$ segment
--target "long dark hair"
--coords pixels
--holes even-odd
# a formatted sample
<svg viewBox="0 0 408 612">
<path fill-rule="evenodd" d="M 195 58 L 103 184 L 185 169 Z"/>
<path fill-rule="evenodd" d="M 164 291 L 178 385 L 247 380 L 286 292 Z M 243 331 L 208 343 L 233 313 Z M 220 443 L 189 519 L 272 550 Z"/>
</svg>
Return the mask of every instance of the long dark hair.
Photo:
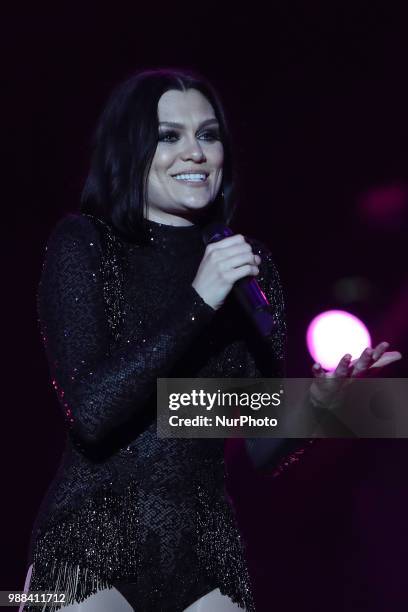
<svg viewBox="0 0 408 612">
<path fill-rule="evenodd" d="M 184 91 L 190 88 L 196 89 L 204 95 L 213 107 L 220 129 L 220 137 L 224 150 L 223 179 L 216 198 L 206 213 L 206 222 L 219 221 L 229 224 L 235 211 L 235 186 L 231 155 L 231 143 L 224 110 L 219 97 L 210 83 L 196 72 L 167 69 L 154 69 L 136 73 L 114 89 L 99 119 L 93 138 L 93 150 L 90 168 L 81 196 L 80 211 L 98 217 L 110 225 L 122 237 L 129 240 L 145 240 L 144 211 L 147 179 L 158 141 L 158 103 L 163 93 L 171 89 Z"/>
</svg>

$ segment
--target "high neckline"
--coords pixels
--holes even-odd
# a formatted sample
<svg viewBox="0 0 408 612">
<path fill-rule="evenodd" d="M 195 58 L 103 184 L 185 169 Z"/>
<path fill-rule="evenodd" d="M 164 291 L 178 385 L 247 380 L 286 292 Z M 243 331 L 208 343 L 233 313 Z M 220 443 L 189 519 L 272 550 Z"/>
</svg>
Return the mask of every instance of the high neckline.
<svg viewBox="0 0 408 612">
<path fill-rule="evenodd" d="M 155 247 L 172 251 L 179 253 L 184 252 L 188 254 L 189 250 L 195 247 L 201 248 L 203 246 L 202 227 L 200 224 L 183 225 L 171 225 L 154 221 L 145 217 L 145 225 L 149 240 L 149 244 Z"/>
<path fill-rule="evenodd" d="M 163 232 L 175 232 L 182 231 L 180 232 L 191 230 L 197 230 L 197 229 L 201 230 L 201 226 L 199 224 L 181 225 L 172 225 L 160 222 L 145 218 L 144 222 L 145 221 L 147 228 L 154 230 L 155 229 L 159 230 Z"/>
</svg>

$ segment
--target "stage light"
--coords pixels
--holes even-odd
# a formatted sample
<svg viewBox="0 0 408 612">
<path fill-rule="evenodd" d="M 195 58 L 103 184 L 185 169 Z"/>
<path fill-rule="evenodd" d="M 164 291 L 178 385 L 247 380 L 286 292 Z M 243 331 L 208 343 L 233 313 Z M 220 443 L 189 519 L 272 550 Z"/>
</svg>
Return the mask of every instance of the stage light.
<svg viewBox="0 0 408 612">
<path fill-rule="evenodd" d="M 311 322 L 308 327 L 306 335 L 306 341 L 308 349 L 314 361 L 320 363 L 322 367 L 328 370 L 333 370 L 337 365 L 340 359 L 347 353 L 351 354 L 353 359 L 358 358 L 366 347 L 371 347 L 371 338 L 367 328 L 359 318 L 344 310 L 330 310 L 317 315 Z"/>
</svg>

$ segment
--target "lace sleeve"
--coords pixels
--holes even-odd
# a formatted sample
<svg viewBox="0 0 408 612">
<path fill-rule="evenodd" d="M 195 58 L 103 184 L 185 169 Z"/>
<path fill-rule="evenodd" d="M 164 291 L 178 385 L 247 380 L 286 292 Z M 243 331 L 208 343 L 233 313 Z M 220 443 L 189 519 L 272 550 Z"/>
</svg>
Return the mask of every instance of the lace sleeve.
<svg viewBox="0 0 408 612">
<path fill-rule="evenodd" d="M 98 233 L 93 223 L 84 216 L 70 214 L 62 218 L 50 234 L 37 293 L 37 303 L 39 322 L 53 384 L 58 396 L 70 434 L 83 449 L 97 446 L 115 429 L 143 410 L 151 395 L 156 390 L 156 377 L 164 377 L 193 339 L 212 318 L 215 312 L 190 285 L 179 289 L 177 296 L 178 308 L 167 312 L 165 317 L 157 323 L 154 335 L 117 350 L 112 356 L 109 351 L 110 330 L 103 293 L 103 279 L 101 273 L 101 250 Z"/>
<path fill-rule="evenodd" d="M 253 247 L 253 251 L 261 256 L 260 272 L 257 279 L 272 307 L 275 324 L 274 332 L 270 337 L 264 340 L 260 338 L 254 333 L 248 344 L 248 349 L 246 355 L 246 376 L 257 378 L 283 378 L 286 373 L 287 333 L 284 296 L 279 273 L 271 253 L 263 243 L 257 240 L 248 238 Z M 272 471 L 274 475 L 278 475 L 289 465 L 296 462 L 310 444 L 303 439 L 291 438 L 245 438 L 245 444 L 246 450 L 254 467 L 259 470 Z"/>
</svg>

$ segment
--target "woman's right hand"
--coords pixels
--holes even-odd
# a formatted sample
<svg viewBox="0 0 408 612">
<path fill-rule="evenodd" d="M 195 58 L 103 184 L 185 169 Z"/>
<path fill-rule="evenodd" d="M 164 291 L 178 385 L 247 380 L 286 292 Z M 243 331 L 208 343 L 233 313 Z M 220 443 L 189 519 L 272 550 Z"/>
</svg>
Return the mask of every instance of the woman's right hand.
<svg viewBox="0 0 408 612">
<path fill-rule="evenodd" d="M 194 288 L 206 303 L 216 310 L 221 307 L 236 281 L 250 275 L 256 276 L 259 272 L 260 256 L 253 253 L 251 246 L 240 233 L 207 245 L 204 255 L 192 284 Z"/>
</svg>

